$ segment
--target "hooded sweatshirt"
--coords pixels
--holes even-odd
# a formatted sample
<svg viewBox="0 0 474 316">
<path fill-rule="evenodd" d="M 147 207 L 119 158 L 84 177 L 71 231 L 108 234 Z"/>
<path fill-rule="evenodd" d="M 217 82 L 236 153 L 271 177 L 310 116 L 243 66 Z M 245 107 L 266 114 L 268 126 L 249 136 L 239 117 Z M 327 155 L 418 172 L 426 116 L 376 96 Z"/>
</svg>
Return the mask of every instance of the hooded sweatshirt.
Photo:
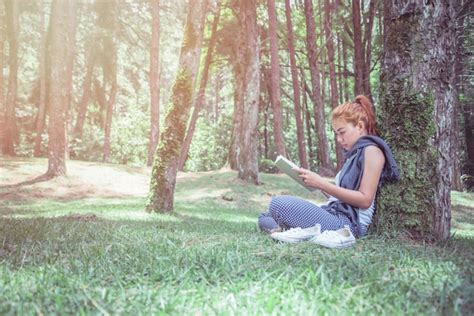
<svg viewBox="0 0 474 316">
<path fill-rule="evenodd" d="M 384 140 L 376 136 L 363 136 L 354 144 L 350 150 L 343 151 L 346 159 L 340 173 L 340 186 L 347 189 L 354 190 L 358 190 L 361 182 L 364 169 L 364 151 L 367 146 L 374 145 L 381 149 L 385 157 L 385 162 L 378 185 L 378 190 L 384 184 L 398 181 L 400 178 L 400 174 L 391 150 Z M 342 214 L 348 217 L 355 228 L 357 238 L 361 235 L 359 220 L 359 215 L 355 207 L 340 200 L 332 200 L 327 205 L 323 205 L 322 208 L 334 214 Z"/>
</svg>

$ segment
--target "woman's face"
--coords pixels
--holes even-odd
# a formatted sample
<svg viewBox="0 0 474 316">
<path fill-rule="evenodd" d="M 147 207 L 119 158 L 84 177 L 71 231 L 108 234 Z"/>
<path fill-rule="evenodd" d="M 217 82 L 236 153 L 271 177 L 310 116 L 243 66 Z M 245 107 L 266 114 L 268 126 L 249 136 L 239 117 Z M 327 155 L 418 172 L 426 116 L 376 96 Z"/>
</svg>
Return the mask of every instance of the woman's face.
<svg viewBox="0 0 474 316">
<path fill-rule="evenodd" d="M 350 150 L 360 137 L 367 135 L 366 129 L 364 125 L 361 121 L 356 125 L 345 120 L 341 118 L 342 119 L 337 119 L 332 122 L 333 128 L 336 134 L 337 142 L 346 150 Z"/>
</svg>

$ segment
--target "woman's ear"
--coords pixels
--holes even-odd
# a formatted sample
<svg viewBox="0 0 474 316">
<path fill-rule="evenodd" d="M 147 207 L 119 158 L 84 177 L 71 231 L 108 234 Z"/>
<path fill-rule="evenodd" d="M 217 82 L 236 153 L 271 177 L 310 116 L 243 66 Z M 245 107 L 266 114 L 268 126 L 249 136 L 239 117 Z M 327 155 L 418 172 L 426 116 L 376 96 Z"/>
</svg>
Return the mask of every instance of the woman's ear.
<svg viewBox="0 0 474 316">
<path fill-rule="evenodd" d="M 357 128 L 362 131 L 365 130 L 365 125 L 363 121 L 359 121 L 357 125 Z"/>
</svg>

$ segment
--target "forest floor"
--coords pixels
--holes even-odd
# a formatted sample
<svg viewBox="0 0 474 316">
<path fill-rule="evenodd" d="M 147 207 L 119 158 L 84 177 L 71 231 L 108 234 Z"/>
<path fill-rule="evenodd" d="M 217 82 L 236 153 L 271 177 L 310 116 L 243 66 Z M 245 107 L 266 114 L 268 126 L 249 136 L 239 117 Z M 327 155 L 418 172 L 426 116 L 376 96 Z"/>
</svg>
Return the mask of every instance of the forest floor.
<svg viewBox="0 0 474 316">
<path fill-rule="evenodd" d="M 144 211 L 151 169 L 68 160 L 68 176 L 45 181 L 34 180 L 46 170 L 48 160 L 0 157 L 0 314 L 192 314 L 199 315 L 230 314 L 241 315 L 294 314 L 298 315 L 327 314 L 423 314 L 474 314 L 474 193 L 453 192 L 453 237 L 441 244 L 431 245 L 373 235 L 358 240 L 354 247 L 341 250 L 324 249 L 308 242 L 294 245 L 277 243 L 255 230 L 257 215 L 266 208 L 272 196 L 282 194 L 295 194 L 321 203 L 323 195 L 311 195 L 284 175 L 261 174 L 262 185 L 254 186 L 238 181 L 234 172 L 228 170 L 179 174 L 175 199 L 175 211 L 170 214 L 151 214 Z"/>
</svg>

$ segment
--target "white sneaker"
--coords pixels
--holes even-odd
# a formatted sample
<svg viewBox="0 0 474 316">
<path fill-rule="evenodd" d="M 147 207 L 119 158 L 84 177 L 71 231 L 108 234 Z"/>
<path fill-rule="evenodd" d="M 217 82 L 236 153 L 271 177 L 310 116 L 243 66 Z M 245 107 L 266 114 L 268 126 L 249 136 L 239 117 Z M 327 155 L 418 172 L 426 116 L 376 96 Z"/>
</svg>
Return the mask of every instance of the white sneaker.
<svg viewBox="0 0 474 316">
<path fill-rule="evenodd" d="M 343 228 L 333 231 L 328 230 L 315 237 L 309 240 L 310 242 L 318 244 L 325 247 L 332 248 L 344 248 L 349 247 L 355 244 L 356 240 L 354 236 L 346 224 Z"/>
<path fill-rule="evenodd" d="M 270 235 L 273 239 L 285 242 L 292 243 L 296 243 L 304 241 L 314 237 L 314 238 L 318 236 L 321 232 L 320 231 L 320 224 L 316 224 L 315 226 L 303 229 L 300 227 L 292 228 L 288 230 L 281 232 L 275 232 Z"/>
</svg>

